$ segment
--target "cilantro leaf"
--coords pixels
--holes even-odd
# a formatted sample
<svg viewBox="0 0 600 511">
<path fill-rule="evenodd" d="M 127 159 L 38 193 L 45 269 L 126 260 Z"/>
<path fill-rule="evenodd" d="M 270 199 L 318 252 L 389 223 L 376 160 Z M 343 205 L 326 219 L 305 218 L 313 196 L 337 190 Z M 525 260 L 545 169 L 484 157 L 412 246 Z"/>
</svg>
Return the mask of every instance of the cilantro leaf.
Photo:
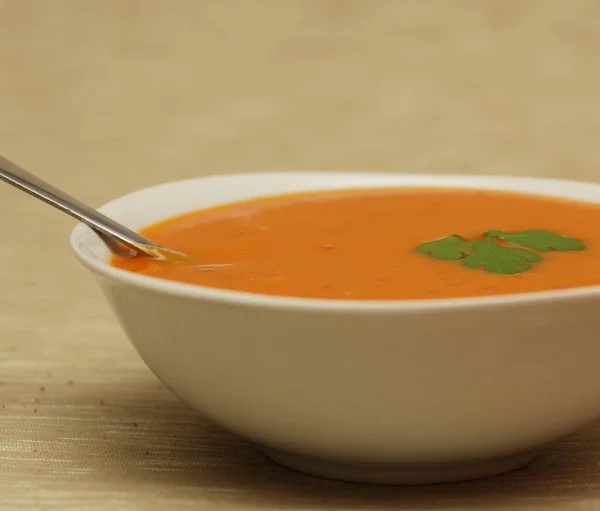
<svg viewBox="0 0 600 511">
<path fill-rule="evenodd" d="M 530 269 L 532 265 L 529 263 L 534 263 L 542 261 L 542 257 L 536 253 L 526 249 L 501 246 L 491 239 L 486 239 L 479 241 L 471 242 L 472 250 L 464 257 L 463 264 L 466 266 L 473 269 L 483 268 L 486 272 L 506 274 L 516 274 Z"/>
<path fill-rule="evenodd" d="M 583 250 L 587 247 L 582 240 L 565 236 L 546 230 L 532 230 L 517 232 L 509 232 L 501 230 L 490 230 L 477 240 L 468 240 L 458 235 L 452 235 L 419 245 L 415 251 L 440 260 L 462 260 L 464 266 L 473 269 L 482 269 L 487 272 L 513 275 L 530 269 L 534 263 L 542 262 L 543 258 L 538 252 Z M 513 245 L 520 245 L 520 247 L 502 245 L 499 240 L 505 241 Z"/>
<path fill-rule="evenodd" d="M 421 244 L 416 249 L 417 253 L 425 254 L 437 259 L 446 260 L 457 260 L 463 258 L 466 250 L 470 247 L 470 242 L 467 241 L 462 237 L 458 235 L 450 235 L 443 238 Z"/>
<path fill-rule="evenodd" d="M 517 232 L 507 232 L 500 230 L 492 230 L 485 233 L 485 238 L 499 238 L 505 241 L 527 247 L 540 252 L 559 251 L 581 250 L 585 249 L 585 243 L 581 240 L 558 234 L 545 230 L 532 230 Z"/>
</svg>

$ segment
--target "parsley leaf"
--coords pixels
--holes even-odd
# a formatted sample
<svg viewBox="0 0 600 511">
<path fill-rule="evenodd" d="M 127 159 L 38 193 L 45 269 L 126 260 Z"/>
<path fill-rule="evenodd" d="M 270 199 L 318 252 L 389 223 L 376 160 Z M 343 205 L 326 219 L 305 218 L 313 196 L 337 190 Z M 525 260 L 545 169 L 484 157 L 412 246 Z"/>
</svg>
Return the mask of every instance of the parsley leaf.
<svg viewBox="0 0 600 511">
<path fill-rule="evenodd" d="M 533 263 L 539 263 L 544 259 L 538 252 L 561 251 L 580 251 L 586 248 L 584 241 L 544 230 L 532 230 L 517 232 L 508 232 L 500 230 L 489 230 L 478 240 L 468 240 L 456 234 L 421 244 L 415 249 L 417 253 L 424 254 L 440 260 L 462 260 L 464 266 L 473 269 L 482 269 L 487 272 L 513 275 L 531 269 Z M 502 240 L 525 248 L 501 245 L 497 240 Z"/>
<path fill-rule="evenodd" d="M 437 259 L 446 260 L 457 260 L 463 258 L 466 250 L 470 247 L 470 243 L 462 237 L 458 235 L 450 235 L 443 238 L 421 244 L 416 249 L 417 253 L 425 254 Z"/>
<path fill-rule="evenodd" d="M 513 275 L 530 269 L 532 265 L 529 263 L 534 263 L 542 261 L 542 257 L 536 253 L 526 249 L 501 246 L 491 239 L 485 239 L 480 241 L 475 241 L 471 243 L 472 249 L 463 259 L 463 264 L 468 267 L 474 269 L 482 268 L 486 271 L 492 273 L 510 274 Z"/>
<path fill-rule="evenodd" d="M 492 230 L 485 233 L 485 238 L 499 238 L 505 241 L 527 247 L 540 252 L 559 251 L 581 250 L 585 249 L 585 244 L 581 240 L 557 234 L 553 232 L 545 230 L 531 230 L 519 232 L 506 232 L 499 230 Z"/>
</svg>

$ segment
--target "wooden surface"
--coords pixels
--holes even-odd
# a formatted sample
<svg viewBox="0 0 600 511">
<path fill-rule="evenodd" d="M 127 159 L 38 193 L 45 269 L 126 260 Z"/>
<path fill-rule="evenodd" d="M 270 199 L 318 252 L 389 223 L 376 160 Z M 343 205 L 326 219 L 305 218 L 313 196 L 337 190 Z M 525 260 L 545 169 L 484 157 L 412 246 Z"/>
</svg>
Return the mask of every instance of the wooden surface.
<svg viewBox="0 0 600 511">
<path fill-rule="evenodd" d="M 593 0 L 336 0 L 0 0 L 0 152 L 94 205 L 137 188 L 173 179 L 213 173 L 283 169 L 334 169 L 427 172 L 481 172 L 600 180 L 600 2 Z M 593 427 L 550 448 L 530 469 L 479 483 L 425 488 L 393 488 L 340 484 L 298 475 L 268 463 L 252 446 L 208 423 L 173 397 L 142 364 L 116 323 L 92 280 L 68 253 L 67 236 L 74 222 L 6 186 L 0 187 L 0 308 L 0 510 L 90 510 L 269 509 L 600 510 L 600 427 Z"/>
</svg>

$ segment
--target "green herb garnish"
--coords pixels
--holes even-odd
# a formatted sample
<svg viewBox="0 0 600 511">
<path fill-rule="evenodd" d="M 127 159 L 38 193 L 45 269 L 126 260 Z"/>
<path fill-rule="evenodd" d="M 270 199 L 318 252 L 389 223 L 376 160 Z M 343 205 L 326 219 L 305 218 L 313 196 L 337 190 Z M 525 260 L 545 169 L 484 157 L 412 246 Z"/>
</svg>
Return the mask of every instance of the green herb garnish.
<svg viewBox="0 0 600 511">
<path fill-rule="evenodd" d="M 541 262 L 544 258 L 537 252 L 585 250 L 583 241 L 544 230 L 532 230 L 517 232 L 507 232 L 500 230 L 492 230 L 487 232 L 478 240 L 467 240 L 461 236 L 455 234 L 434 241 L 423 243 L 416 248 L 416 252 L 441 260 L 462 260 L 464 266 L 473 269 L 482 269 L 487 272 L 513 275 L 530 269 L 533 263 Z M 498 239 L 510 244 L 509 246 L 498 243 Z M 516 247 L 510 245 L 521 245 Z"/>
</svg>

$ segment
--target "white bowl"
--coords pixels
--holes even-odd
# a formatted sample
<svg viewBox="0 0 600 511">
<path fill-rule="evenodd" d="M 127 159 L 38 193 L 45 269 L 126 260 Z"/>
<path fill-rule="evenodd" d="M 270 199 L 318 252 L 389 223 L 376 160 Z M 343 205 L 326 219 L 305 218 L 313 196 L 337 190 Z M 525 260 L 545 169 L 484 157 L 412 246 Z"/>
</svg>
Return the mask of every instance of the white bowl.
<svg viewBox="0 0 600 511">
<path fill-rule="evenodd" d="M 489 476 L 524 466 L 544 446 L 576 430 L 600 416 L 600 340 L 600 286 L 566 290 L 491 297 L 406 301 L 346 301 L 288 298 L 222 290 L 161 280 L 110 267 L 108 249 L 88 227 L 77 225 L 70 239 L 76 256 L 95 275 L 129 338 L 152 371 L 177 395 L 213 421 L 257 443 L 275 462 L 307 473 L 351 481 L 410 484 L 455 481 Z M 262 195 L 322 189 L 394 186 L 427 186 L 514 190 L 600 202 L 600 185 L 551 180 L 472 176 L 289 172 L 211 177 L 171 183 L 135 192 L 103 206 L 101 211 L 135 229 L 190 210 Z"/>
</svg>

